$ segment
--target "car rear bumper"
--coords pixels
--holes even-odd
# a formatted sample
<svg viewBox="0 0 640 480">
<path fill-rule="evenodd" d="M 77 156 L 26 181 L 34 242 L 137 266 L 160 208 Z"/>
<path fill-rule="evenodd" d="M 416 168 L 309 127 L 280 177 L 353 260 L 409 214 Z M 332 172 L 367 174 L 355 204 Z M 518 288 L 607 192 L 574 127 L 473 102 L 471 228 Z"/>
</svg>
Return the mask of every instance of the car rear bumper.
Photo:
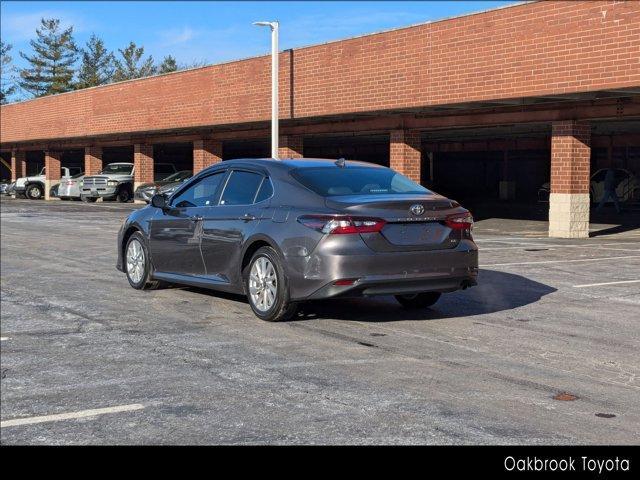
<svg viewBox="0 0 640 480">
<path fill-rule="evenodd" d="M 440 250 L 383 253 L 370 251 L 368 253 L 344 255 L 324 254 L 317 249 L 308 261 L 300 275 L 293 275 L 290 283 L 292 300 L 317 299 L 339 297 L 404 294 L 424 292 L 450 292 L 476 285 L 478 273 L 478 249 L 472 240 L 463 240 L 455 248 Z M 335 285 L 340 280 L 354 282 L 347 285 Z"/>
</svg>

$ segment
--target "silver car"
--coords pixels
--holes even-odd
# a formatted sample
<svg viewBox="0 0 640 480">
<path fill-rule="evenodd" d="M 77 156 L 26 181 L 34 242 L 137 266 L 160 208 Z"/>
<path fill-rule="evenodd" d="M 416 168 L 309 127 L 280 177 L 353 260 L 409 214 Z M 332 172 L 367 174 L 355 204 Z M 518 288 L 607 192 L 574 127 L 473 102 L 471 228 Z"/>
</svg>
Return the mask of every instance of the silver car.
<svg viewBox="0 0 640 480">
<path fill-rule="evenodd" d="M 81 189 L 82 181 L 85 173 L 81 172 L 67 179 L 65 178 L 61 179 L 58 189 L 57 193 L 58 197 L 62 200 L 81 200 Z"/>
</svg>

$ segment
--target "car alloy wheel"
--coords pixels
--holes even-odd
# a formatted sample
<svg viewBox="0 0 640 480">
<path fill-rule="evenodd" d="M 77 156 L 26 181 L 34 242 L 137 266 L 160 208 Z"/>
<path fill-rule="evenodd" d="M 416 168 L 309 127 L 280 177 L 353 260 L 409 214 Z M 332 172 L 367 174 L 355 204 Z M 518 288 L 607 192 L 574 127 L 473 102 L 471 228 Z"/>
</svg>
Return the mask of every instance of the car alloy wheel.
<svg viewBox="0 0 640 480">
<path fill-rule="evenodd" d="M 278 289 L 278 284 L 276 272 L 274 267 L 270 260 L 265 256 L 261 256 L 254 261 L 251 268 L 249 276 L 249 292 L 252 303 L 260 312 L 266 312 L 273 307 L 277 297 Z"/>
<path fill-rule="evenodd" d="M 146 262 L 144 250 L 140 242 L 136 239 L 132 239 L 127 248 L 126 257 L 127 274 L 132 282 L 135 284 L 139 284 L 145 276 Z"/>
<path fill-rule="evenodd" d="M 41 191 L 40 187 L 36 185 L 35 185 L 28 187 L 27 194 L 28 198 L 36 200 L 40 198 L 42 194 Z"/>
</svg>

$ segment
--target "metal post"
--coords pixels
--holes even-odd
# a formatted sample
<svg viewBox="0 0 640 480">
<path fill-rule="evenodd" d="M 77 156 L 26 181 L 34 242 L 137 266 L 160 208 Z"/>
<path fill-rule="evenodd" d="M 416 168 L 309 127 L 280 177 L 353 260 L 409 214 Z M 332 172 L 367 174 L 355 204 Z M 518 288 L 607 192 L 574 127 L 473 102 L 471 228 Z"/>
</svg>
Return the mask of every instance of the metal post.
<svg viewBox="0 0 640 480">
<path fill-rule="evenodd" d="M 279 29 L 279 24 L 277 20 L 272 22 L 254 22 L 254 25 L 261 26 L 268 26 L 271 28 L 272 58 L 272 70 L 271 74 L 272 82 L 271 88 L 272 98 L 271 141 L 271 152 L 272 158 L 277 159 L 279 158 L 278 152 L 279 148 L 279 110 L 278 99 L 279 69 L 278 41 Z"/>
</svg>

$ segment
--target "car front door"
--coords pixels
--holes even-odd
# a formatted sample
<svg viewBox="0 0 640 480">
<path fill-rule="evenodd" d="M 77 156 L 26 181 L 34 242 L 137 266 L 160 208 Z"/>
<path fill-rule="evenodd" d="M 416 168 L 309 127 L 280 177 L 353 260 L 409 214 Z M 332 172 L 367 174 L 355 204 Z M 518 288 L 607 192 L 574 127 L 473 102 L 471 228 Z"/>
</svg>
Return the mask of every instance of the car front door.
<svg viewBox="0 0 640 480">
<path fill-rule="evenodd" d="M 163 211 L 159 211 L 150 222 L 150 237 L 149 246 L 154 267 L 158 272 L 197 276 L 203 276 L 205 272 L 200 246 L 202 235 L 202 217 L 200 213 L 201 208 L 213 204 L 226 172 L 222 171 L 202 178 L 190 185 L 171 200 L 170 207 Z"/>
<path fill-rule="evenodd" d="M 236 284 L 240 282 L 239 266 L 241 262 L 241 250 L 245 239 L 253 233 L 272 194 L 272 188 L 270 179 L 261 173 L 247 170 L 234 169 L 229 174 L 217 205 L 211 208 L 203 207 L 201 210 L 203 218 L 203 230 L 201 247 L 207 276 L 217 278 L 221 281 Z"/>
</svg>

